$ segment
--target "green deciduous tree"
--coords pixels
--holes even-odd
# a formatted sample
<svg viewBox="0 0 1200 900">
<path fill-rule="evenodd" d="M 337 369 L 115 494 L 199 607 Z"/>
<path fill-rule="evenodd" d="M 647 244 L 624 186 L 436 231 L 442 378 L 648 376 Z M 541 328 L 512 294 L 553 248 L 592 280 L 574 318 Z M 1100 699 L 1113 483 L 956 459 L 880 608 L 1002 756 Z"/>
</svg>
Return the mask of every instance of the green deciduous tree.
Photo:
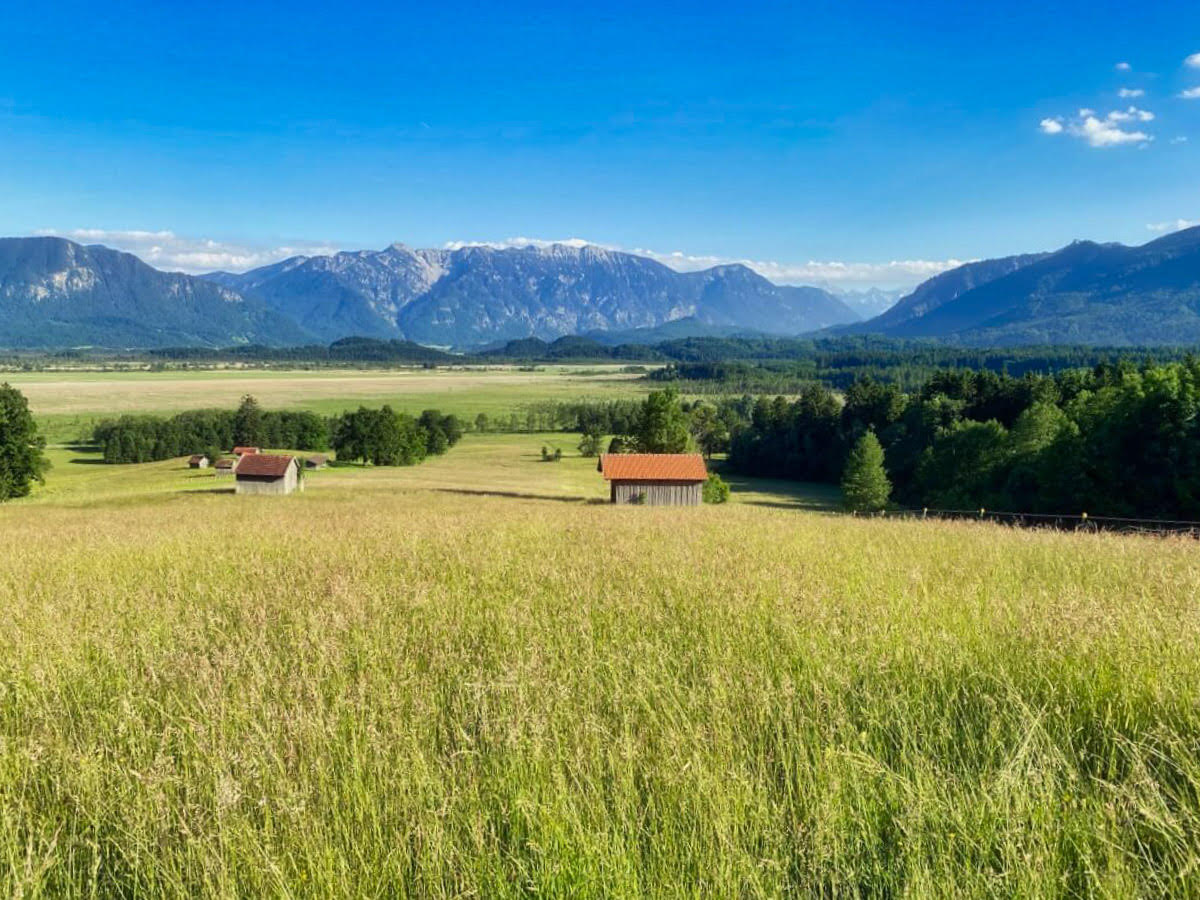
<svg viewBox="0 0 1200 900">
<path fill-rule="evenodd" d="M 2 384 L 0 388 L 0 501 L 28 495 L 33 481 L 42 481 L 48 465 L 43 455 L 45 440 L 37 432 L 37 427 L 24 396 L 9 384 Z"/>
<path fill-rule="evenodd" d="M 702 498 L 704 503 L 718 504 L 727 502 L 730 495 L 730 486 L 717 473 L 710 473 L 702 489 Z"/>
<path fill-rule="evenodd" d="M 868 431 L 861 436 L 849 454 L 841 483 L 846 509 L 858 512 L 873 512 L 885 509 L 891 492 L 891 485 L 885 470 L 883 449 L 873 431 Z"/>
</svg>

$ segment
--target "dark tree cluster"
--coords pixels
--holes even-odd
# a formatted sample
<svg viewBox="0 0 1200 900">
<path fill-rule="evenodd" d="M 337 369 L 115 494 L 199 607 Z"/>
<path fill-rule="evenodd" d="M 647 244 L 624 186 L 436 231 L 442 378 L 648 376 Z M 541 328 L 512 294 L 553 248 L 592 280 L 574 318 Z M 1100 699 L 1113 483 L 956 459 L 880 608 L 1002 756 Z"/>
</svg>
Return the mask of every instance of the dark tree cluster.
<svg viewBox="0 0 1200 900">
<path fill-rule="evenodd" d="M 128 415 L 100 422 L 93 431 L 93 439 L 100 447 L 107 463 L 136 463 L 163 460 L 185 455 L 203 453 L 213 458 L 235 446 L 277 447 L 298 450 L 323 450 L 329 448 L 329 424 L 325 418 L 308 411 L 263 411 L 253 397 L 245 397 L 236 411 L 214 409 L 186 411 L 168 418 L 146 415 Z"/>
<path fill-rule="evenodd" d="M 459 421 L 454 415 L 445 415 L 436 410 L 425 410 L 419 418 L 395 412 L 389 405 L 378 409 L 361 408 L 343 414 L 335 420 L 331 441 L 339 460 L 386 466 L 416 465 L 429 456 L 443 454 L 461 438 L 463 430 Z"/>
<path fill-rule="evenodd" d="M 1200 361 L 1191 359 L 1164 365 L 1109 363 L 1050 376 L 1012 377 L 989 371 L 946 371 L 935 374 L 913 393 L 864 378 L 849 387 L 842 403 L 825 387 L 810 385 L 795 399 L 756 400 L 748 423 L 735 430 L 728 464 L 741 473 L 828 482 L 841 481 L 851 449 L 869 431 L 878 437 L 895 500 L 906 506 L 951 509 L 983 508 L 1018 512 L 1063 513 L 1200 520 Z"/>
</svg>

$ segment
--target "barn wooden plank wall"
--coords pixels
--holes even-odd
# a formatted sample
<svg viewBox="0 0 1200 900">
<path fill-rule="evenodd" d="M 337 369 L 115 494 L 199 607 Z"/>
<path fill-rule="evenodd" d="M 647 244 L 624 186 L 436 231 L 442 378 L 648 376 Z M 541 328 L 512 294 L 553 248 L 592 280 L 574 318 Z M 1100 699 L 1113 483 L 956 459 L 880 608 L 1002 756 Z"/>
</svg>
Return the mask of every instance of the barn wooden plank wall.
<svg viewBox="0 0 1200 900">
<path fill-rule="evenodd" d="M 299 482 L 295 466 L 289 466 L 287 473 L 284 477 L 252 476 L 238 475 L 236 485 L 236 494 L 288 494 L 298 489 L 303 490 L 303 485 Z"/>
<path fill-rule="evenodd" d="M 632 504 L 639 495 L 645 494 L 644 505 L 663 506 L 683 506 L 700 505 L 702 483 L 696 482 L 637 481 L 612 481 L 611 486 L 611 499 L 614 504 Z"/>
</svg>

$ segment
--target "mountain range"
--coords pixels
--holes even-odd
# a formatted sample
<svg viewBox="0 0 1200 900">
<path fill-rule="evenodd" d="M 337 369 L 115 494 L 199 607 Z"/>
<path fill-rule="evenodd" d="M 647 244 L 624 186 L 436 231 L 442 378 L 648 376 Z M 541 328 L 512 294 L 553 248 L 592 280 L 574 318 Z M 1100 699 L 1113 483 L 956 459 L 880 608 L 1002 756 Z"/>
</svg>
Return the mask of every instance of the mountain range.
<svg viewBox="0 0 1200 900">
<path fill-rule="evenodd" d="M 242 274 L 216 273 L 204 277 L 272 306 L 321 339 L 333 339 L 348 334 L 412 340 L 433 345 L 465 347 L 532 336 L 545 339 L 593 331 L 651 328 L 688 317 L 701 326 L 726 326 L 788 335 L 856 321 L 861 317 L 830 292 L 818 288 L 775 285 L 743 265 L 722 265 L 699 272 L 681 273 L 649 258 L 588 245 L 506 248 L 467 246 L 451 250 L 412 249 L 395 243 L 381 251 L 344 252 L 328 256 L 299 257 Z"/>
<path fill-rule="evenodd" d="M 770 334 L 879 334 L 904 338 L 937 338 L 965 345 L 1072 343 L 1120 346 L 1200 343 L 1200 228 L 1191 228 L 1137 247 L 1079 241 L 1059 250 L 972 262 L 933 277 L 874 317 L 867 316 L 893 299 L 881 290 L 839 296 L 822 288 L 776 285 L 744 265 L 731 264 L 683 274 L 649 258 L 593 246 L 556 245 L 503 248 L 480 246 L 425 250 L 394 244 L 386 248 L 290 259 L 243 273 L 216 272 L 201 277 L 158 271 L 130 254 L 53 237 L 0 239 L 0 347 L 51 348 L 89 345 L 112 348 L 257 344 L 287 346 L 357 336 L 459 348 L 479 347 L 530 337 L 546 340 L 582 333 L 602 341 L 620 336 Z"/>
</svg>

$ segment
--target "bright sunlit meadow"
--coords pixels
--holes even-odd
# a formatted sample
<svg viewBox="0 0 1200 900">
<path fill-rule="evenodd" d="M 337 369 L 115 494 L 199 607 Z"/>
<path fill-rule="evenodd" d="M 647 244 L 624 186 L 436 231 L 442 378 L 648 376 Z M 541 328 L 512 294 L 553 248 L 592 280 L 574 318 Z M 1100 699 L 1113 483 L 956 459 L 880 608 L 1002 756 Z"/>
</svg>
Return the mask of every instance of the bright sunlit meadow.
<svg viewBox="0 0 1200 900">
<path fill-rule="evenodd" d="M 444 457 L 410 469 L 336 468 L 310 475 L 304 495 L 237 498 L 219 478 L 169 462 L 107 467 L 60 448 L 46 489 L 0 510 L 0 836 L 4 892 L 14 896 L 944 896 L 1179 895 L 1200 891 L 1198 836 L 1200 556 L 1188 540 L 1019 532 L 986 525 L 851 519 L 803 509 L 829 499 L 750 483 L 724 508 L 610 508 L 593 463 L 568 452 L 561 464 L 540 463 L 538 449 L 556 435 L 471 435 Z"/>
</svg>

